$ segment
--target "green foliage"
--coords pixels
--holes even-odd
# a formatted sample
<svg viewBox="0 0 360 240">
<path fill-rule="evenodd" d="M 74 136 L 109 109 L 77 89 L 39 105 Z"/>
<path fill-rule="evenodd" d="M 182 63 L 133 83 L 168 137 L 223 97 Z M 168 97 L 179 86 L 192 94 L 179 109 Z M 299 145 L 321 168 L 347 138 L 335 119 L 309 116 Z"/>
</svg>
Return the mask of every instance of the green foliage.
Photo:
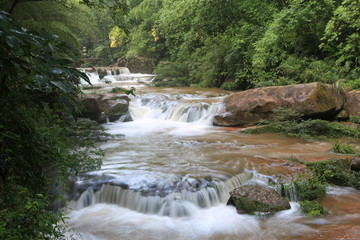
<svg viewBox="0 0 360 240">
<path fill-rule="evenodd" d="M 182 63 L 174 62 L 175 63 L 170 63 L 158 65 L 154 72 L 156 75 L 156 81 L 160 80 L 165 81 L 167 81 L 167 84 L 171 85 L 184 86 L 188 86 L 190 85 L 190 81 L 189 70 L 187 65 Z"/>
<path fill-rule="evenodd" d="M 350 116 L 350 120 L 349 118 L 350 122 L 358 124 L 360 124 L 360 116 L 359 115 L 357 116 Z"/>
<path fill-rule="evenodd" d="M 257 134 L 268 132 L 284 134 L 285 135 L 297 137 L 309 141 L 313 141 L 316 139 L 322 139 L 333 138 L 346 137 L 359 138 L 360 134 L 359 128 L 349 125 L 351 126 L 344 125 L 338 122 L 333 122 L 324 120 L 316 119 L 311 119 L 305 120 L 301 119 L 301 115 L 289 109 L 279 108 L 274 111 L 274 116 L 272 121 L 267 125 L 257 128 L 253 129 L 249 129 L 245 131 L 246 133 Z"/>
<path fill-rule="evenodd" d="M 282 85 L 312 81 L 329 81 L 329 79 L 321 79 L 315 74 L 311 74 L 312 79 L 305 79 L 306 75 L 312 72 L 315 66 L 312 67 L 313 62 L 318 62 L 312 58 L 322 57 L 323 54 L 319 47 L 326 25 L 332 15 L 334 7 L 331 0 L 322 0 L 320 1 L 290 1 L 290 7 L 283 10 L 275 16 L 274 20 L 267 29 L 263 37 L 255 45 L 255 51 L 253 57 L 253 66 L 256 70 L 257 80 L 256 86 L 273 85 Z"/>
<path fill-rule="evenodd" d="M 329 160 L 327 161 L 322 161 L 318 162 L 306 163 L 307 166 L 311 169 L 313 173 L 315 178 L 324 183 L 332 184 L 340 186 L 354 187 L 355 188 L 360 189 L 360 174 L 351 170 L 350 166 L 350 162 L 345 160 Z"/>
<path fill-rule="evenodd" d="M 12 14 L 12 17 L 22 25 L 33 30 L 40 31 L 45 28 L 47 32 L 57 34 L 60 38 L 60 39 L 76 47 L 78 53 L 80 56 L 80 51 L 84 45 L 89 49 L 92 48 L 99 40 L 100 30 L 98 29 L 94 14 L 88 7 L 78 4 L 77 1 L 69 1 L 70 7 L 57 2 L 47 1 L 37 1 L 35 2 L 25 2 L 17 5 Z"/>
<path fill-rule="evenodd" d="M 189 77 L 185 76 L 187 85 L 195 85 L 203 87 L 222 87 L 229 90 L 246 89 L 255 87 L 312 82 L 317 81 L 327 83 L 333 83 L 340 80 L 348 86 L 359 87 L 359 79 L 358 60 L 354 61 L 354 56 L 358 56 L 357 31 L 358 4 L 354 1 L 346 0 L 340 5 L 340 1 L 325 0 L 317 1 L 274 1 L 248 0 L 242 1 L 228 0 L 224 1 L 216 0 L 210 2 L 186 0 L 181 1 L 159 0 L 155 1 L 146 0 L 134 3 L 127 20 L 131 29 L 127 46 L 127 57 L 143 57 L 153 59 L 157 62 L 164 60 L 170 61 L 177 64 L 164 67 L 169 79 L 173 77 L 180 78 L 178 70 L 168 69 L 182 64 L 187 66 Z M 342 55 L 342 61 L 337 59 L 338 55 Z"/>
<path fill-rule="evenodd" d="M 307 201 L 301 201 L 300 204 L 300 208 L 304 214 L 305 214 L 310 217 L 318 217 L 327 214 L 327 212 L 323 207 L 318 201 L 309 201 L 305 200 Z"/>
<path fill-rule="evenodd" d="M 0 224 L 0 239 L 60 239 L 62 235 L 60 227 L 62 216 L 54 213 L 49 210 L 50 199 L 44 196 L 55 198 L 58 194 L 57 189 L 65 184 L 65 180 L 68 176 L 100 167 L 102 153 L 96 146 L 94 142 L 100 131 L 93 128 L 88 124 L 79 123 L 71 125 L 71 116 L 78 112 L 77 96 L 80 92 L 78 85 L 80 77 L 88 81 L 87 75 L 71 67 L 73 54 L 71 48 L 63 42 L 59 41 L 58 36 L 44 33 L 40 34 L 16 25 L 7 13 L 0 12 L 0 110 L 1 114 L 0 123 L 0 164 L 1 168 L 0 189 L 0 215 L 2 220 Z"/>
<path fill-rule="evenodd" d="M 126 89 L 118 87 L 114 87 L 116 88 L 112 88 L 111 93 L 117 93 L 122 92 L 128 95 L 132 95 L 135 96 L 135 91 L 137 90 L 133 87 L 129 88 L 131 89 Z"/>
<path fill-rule="evenodd" d="M 355 154 L 357 152 L 355 146 L 354 146 L 347 142 L 342 142 L 338 140 L 333 143 L 333 150 L 335 153 L 348 154 Z"/>
<path fill-rule="evenodd" d="M 350 69 L 356 68 L 359 72 L 359 67 L 360 59 L 359 61 L 360 48 L 359 44 L 360 38 L 359 30 L 360 26 L 360 23 L 358 19 L 360 19 L 360 5 L 358 0 L 344 0 L 340 6 L 334 11 L 334 14 L 330 21 L 327 24 L 325 32 L 323 39 L 325 42 L 320 46 L 331 54 L 330 57 L 335 58 L 338 65 L 348 65 Z"/>
<path fill-rule="evenodd" d="M 298 181 L 293 182 L 293 183 L 295 187 L 298 194 L 299 198 L 301 201 L 310 200 L 310 201 L 315 200 L 319 200 L 324 197 L 326 192 L 325 185 L 318 181 L 313 179 Z"/>
<path fill-rule="evenodd" d="M 42 240 L 59 239 L 63 239 L 63 228 L 61 215 L 46 210 L 49 201 L 43 194 L 33 194 L 26 188 L 19 186 L 20 185 L 9 184 L 1 194 L 0 229 L 0 239 L 14 240 L 21 239 L 37 239 Z"/>
</svg>

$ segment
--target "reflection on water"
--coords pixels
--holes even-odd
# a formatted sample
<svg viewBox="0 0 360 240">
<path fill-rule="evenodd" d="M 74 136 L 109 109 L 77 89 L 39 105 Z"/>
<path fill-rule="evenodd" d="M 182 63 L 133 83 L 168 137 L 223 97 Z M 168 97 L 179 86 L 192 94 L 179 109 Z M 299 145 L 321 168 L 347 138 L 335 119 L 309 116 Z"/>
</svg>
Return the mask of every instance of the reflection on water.
<svg viewBox="0 0 360 240">
<path fill-rule="evenodd" d="M 248 175 L 249 171 L 258 173 L 257 178 L 263 181 L 285 179 L 292 175 L 305 172 L 302 164 L 287 161 L 290 157 L 302 160 L 330 158 L 337 155 L 330 153 L 331 144 L 324 142 L 307 143 L 297 139 L 268 134 L 258 135 L 250 135 L 242 133 L 236 128 L 221 128 L 211 126 L 212 117 L 227 92 L 214 89 L 174 88 L 151 88 L 129 80 L 125 82 L 112 82 L 109 86 L 136 86 L 138 95 L 131 100 L 130 110 L 134 121 L 109 123 L 105 125 L 110 134 L 124 134 L 123 138 L 111 141 L 101 145 L 107 151 L 101 169 L 84 174 L 76 184 L 77 193 L 74 198 L 79 200 L 70 204 L 70 208 L 77 209 L 69 213 L 69 225 L 81 233 L 84 239 L 209 239 L 309 239 L 358 239 L 353 236 L 359 236 L 360 214 L 360 192 L 347 189 L 345 193 L 338 194 L 342 189 L 329 189 L 323 204 L 331 213 L 325 218 L 312 219 L 304 217 L 300 214 L 298 204 L 292 202 L 292 208 L 265 219 L 246 215 L 238 215 L 233 207 L 225 206 L 228 190 L 252 179 L 254 175 Z M 247 176 L 243 179 L 230 182 L 237 176 Z M 109 92 L 109 87 L 99 90 L 103 92 Z"/>
</svg>

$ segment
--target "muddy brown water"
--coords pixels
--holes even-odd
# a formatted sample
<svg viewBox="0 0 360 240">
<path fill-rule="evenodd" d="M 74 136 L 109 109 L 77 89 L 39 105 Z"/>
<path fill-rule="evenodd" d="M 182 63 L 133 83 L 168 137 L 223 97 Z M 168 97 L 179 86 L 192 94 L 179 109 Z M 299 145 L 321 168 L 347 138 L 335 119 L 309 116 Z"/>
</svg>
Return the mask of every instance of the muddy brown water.
<svg viewBox="0 0 360 240">
<path fill-rule="evenodd" d="M 251 135 L 243 133 L 240 128 L 225 128 L 211 126 L 211 118 L 228 92 L 215 89 L 175 88 L 153 88 L 134 82 L 114 82 L 97 90 L 106 94 L 115 86 L 127 87 L 135 85 L 137 96 L 132 98 L 130 108 L 134 121 L 125 123 L 119 122 L 104 124 L 110 134 L 123 134 L 124 137 L 101 145 L 106 153 L 102 168 L 88 173 L 77 184 L 86 184 L 94 186 L 109 182 L 108 188 L 89 192 L 82 198 L 90 204 L 86 206 L 74 201 L 69 204 L 69 225 L 85 239 L 97 240 L 104 239 L 235 239 L 321 240 L 360 239 L 360 192 L 353 189 L 333 187 L 327 189 L 327 194 L 321 202 L 329 212 L 327 216 L 319 218 L 310 218 L 302 215 L 297 203 L 292 203 L 292 209 L 264 218 L 237 214 L 234 208 L 226 206 L 219 192 L 208 192 L 209 188 L 227 185 L 230 179 L 249 171 L 263 177 L 256 180 L 270 178 L 274 181 L 287 181 L 297 175 L 307 175 L 304 165 L 290 160 L 310 161 L 349 156 L 332 153 L 332 143 L 321 141 L 309 143 L 299 139 L 271 134 Z M 186 200 L 173 193 L 180 185 L 184 187 L 184 194 L 192 187 L 205 196 L 210 196 L 211 200 L 202 206 L 191 203 L 191 196 Z M 151 205 L 155 201 L 168 201 L 166 207 L 177 209 L 186 209 L 187 215 L 176 216 L 157 213 Z M 146 206 L 140 210 L 124 207 L 136 204 Z M 126 199 L 118 197 L 126 190 Z M 199 184 L 205 184 L 202 190 Z M 219 200 L 211 199 L 219 196 Z"/>
</svg>

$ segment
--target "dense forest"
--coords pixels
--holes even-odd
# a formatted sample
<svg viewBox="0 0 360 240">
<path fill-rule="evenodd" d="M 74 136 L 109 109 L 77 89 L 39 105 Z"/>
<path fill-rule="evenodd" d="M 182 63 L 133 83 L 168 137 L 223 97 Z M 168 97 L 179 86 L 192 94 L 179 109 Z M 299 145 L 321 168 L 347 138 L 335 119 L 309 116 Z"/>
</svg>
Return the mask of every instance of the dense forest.
<svg viewBox="0 0 360 240">
<path fill-rule="evenodd" d="M 101 153 L 96 147 L 94 140 L 100 132 L 98 127 L 74 120 L 78 112 L 77 97 L 80 92 L 78 78 L 87 76 L 77 71 L 73 66 L 105 66 L 131 62 L 145 62 L 152 66 L 157 78 L 156 84 L 170 84 L 180 86 L 219 87 L 229 90 L 243 90 L 256 87 L 310 82 L 337 83 L 355 89 L 360 89 L 360 0 L 105 0 L 0 0 L 0 113 L 0 219 L 0 239 L 49 239 L 62 238 L 60 215 L 49 211 L 49 204 L 61 189 L 67 188 L 66 179 L 82 171 L 99 166 Z M 83 51 L 86 47 L 86 59 Z"/>
<path fill-rule="evenodd" d="M 176 1 L 164 0 L 132 0 L 126 5 L 121 1 L 106 1 L 106 9 L 97 6 L 91 9 L 76 1 L 21 1 L 12 11 L 13 17 L 23 25 L 36 30 L 45 29 L 60 36 L 65 41 L 76 47 L 79 55 L 83 46 L 87 48 L 91 64 L 100 65 L 116 64 L 119 60 L 151 63 L 159 79 L 166 79 L 177 85 L 194 85 L 202 87 L 220 87 L 232 90 L 241 90 L 260 86 L 283 85 L 318 81 L 326 83 L 338 82 L 345 86 L 359 89 L 359 56 L 360 2 L 355 0 L 322 0 L 318 1 L 304 0 L 268 0 L 264 1 L 210 0 L 180 0 Z M 94 4 L 102 1 L 84 1 Z"/>
</svg>

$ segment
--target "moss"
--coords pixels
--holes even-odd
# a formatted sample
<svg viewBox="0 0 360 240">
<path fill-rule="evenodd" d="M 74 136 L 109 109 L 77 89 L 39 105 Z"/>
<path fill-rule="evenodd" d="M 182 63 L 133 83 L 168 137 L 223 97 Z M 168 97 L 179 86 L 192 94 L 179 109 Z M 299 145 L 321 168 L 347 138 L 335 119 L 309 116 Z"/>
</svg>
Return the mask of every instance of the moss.
<svg viewBox="0 0 360 240">
<path fill-rule="evenodd" d="M 241 210 L 247 213 L 253 214 L 256 212 L 275 212 L 283 210 L 284 209 L 274 206 L 276 205 L 271 205 L 255 200 L 250 199 L 244 196 L 240 196 L 242 197 L 238 197 L 236 201 L 236 208 L 239 210 Z"/>
<path fill-rule="evenodd" d="M 353 187 L 360 190 L 360 173 L 351 170 L 351 162 L 347 160 L 334 159 L 334 160 L 321 161 L 317 162 L 307 163 L 306 164 L 312 171 L 316 179 L 321 182 L 324 183 L 348 187 Z"/>
<path fill-rule="evenodd" d="M 299 202 L 300 204 L 300 208 L 303 213 L 310 217 L 316 217 L 325 215 L 327 212 L 319 202 L 314 200 L 313 201 L 309 201 L 308 200 Z"/>
<path fill-rule="evenodd" d="M 326 190 L 325 185 L 313 179 L 312 179 L 307 180 L 294 182 L 297 189 L 297 191 L 299 195 L 300 200 L 318 200 L 324 197 L 326 193 Z"/>
<path fill-rule="evenodd" d="M 113 93 L 125 92 L 124 91 L 124 89 L 117 87 L 113 87 L 115 88 L 112 88 L 110 92 Z"/>
</svg>

